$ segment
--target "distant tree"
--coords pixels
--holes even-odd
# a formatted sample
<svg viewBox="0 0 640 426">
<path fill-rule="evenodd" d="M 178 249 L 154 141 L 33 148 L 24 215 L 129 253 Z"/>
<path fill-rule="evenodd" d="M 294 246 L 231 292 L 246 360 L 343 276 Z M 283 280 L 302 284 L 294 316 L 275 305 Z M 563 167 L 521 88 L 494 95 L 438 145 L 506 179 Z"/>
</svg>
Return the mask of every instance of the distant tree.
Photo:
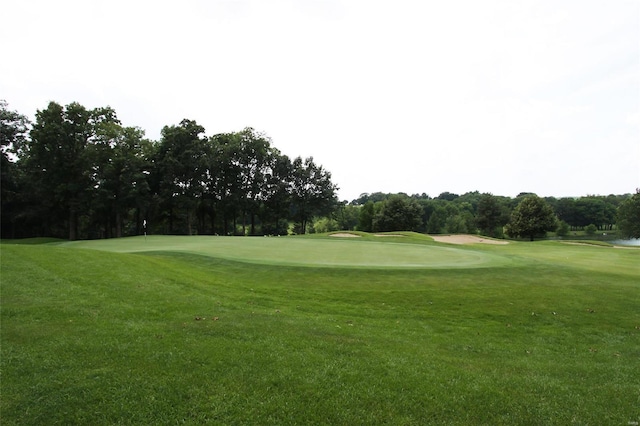
<svg viewBox="0 0 640 426">
<path fill-rule="evenodd" d="M 323 233 L 340 230 L 340 225 L 336 220 L 329 217 L 323 217 L 315 220 L 312 226 L 310 226 L 312 233 Z"/>
<path fill-rule="evenodd" d="M 636 189 L 636 193 L 634 195 L 622 202 L 618 208 L 617 215 L 617 225 L 623 238 L 640 238 L 640 189 Z"/>
<path fill-rule="evenodd" d="M 445 232 L 446 221 L 448 216 L 447 213 L 447 209 L 442 205 L 435 205 L 431 214 L 428 220 L 426 229 L 428 234 L 440 234 Z"/>
<path fill-rule="evenodd" d="M 544 236 L 546 232 L 556 229 L 557 220 L 552 208 L 545 200 L 534 195 L 530 195 L 524 197 L 516 207 L 512 213 L 510 222 L 507 224 L 506 229 L 507 234 L 512 237 L 528 237 L 532 242 L 535 237 Z"/>
<path fill-rule="evenodd" d="M 501 233 L 499 229 L 506 223 L 502 221 L 504 216 L 503 209 L 498 200 L 499 199 L 491 194 L 483 194 L 478 203 L 477 216 L 476 218 L 478 226 L 482 234 L 492 237 L 498 237 Z"/>
<path fill-rule="evenodd" d="M 64 107 L 52 101 L 45 110 L 36 112 L 36 120 L 30 133 L 30 139 L 24 148 L 24 169 L 29 183 L 25 191 L 31 198 L 33 208 L 30 213 L 38 216 L 42 224 L 42 234 L 62 237 L 66 227 L 70 241 L 79 238 L 80 218 L 87 218 L 89 204 L 94 191 L 92 178 L 93 164 L 92 150 L 87 148 L 96 142 L 96 127 L 98 123 L 117 120 L 112 109 L 104 108 L 89 110 L 77 103 L 72 103 Z"/>
<path fill-rule="evenodd" d="M 356 199 L 351 202 L 352 205 L 363 205 L 370 201 L 375 203 L 386 200 L 391 194 L 384 193 L 380 192 L 376 192 L 371 194 L 367 193 L 363 193 Z"/>
<path fill-rule="evenodd" d="M 322 216 L 330 213 L 335 208 L 337 186 L 331 182 L 331 173 L 315 163 L 312 157 L 307 158 L 303 161 L 301 157 L 297 157 L 292 164 L 292 179 L 291 183 L 293 216 L 298 225 L 297 229 L 303 234 L 305 233 L 308 221 L 315 216 Z"/>
<path fill-rule="evenodd" d="M 452 201 L 459 197 L 459 195 L 454 193 L 446 192 L 442 192 L 444 193 L 439 194 L 437 198 L 437 199 L 449 201 Z"/>
<path fill-rule="evenodd" d="M 29 125 L 29 120 L 24 116 L 17 112 L 8 110 L 6 101 L 0 100 L 0 149 L 1 153 L 0 162 L 0 200 L 1 204 L 0 211 L 0 216 L 2 224 L 1 233 L 2 237 L 16 237 L 15 221 L 19 213 L 19 207 L 20 199 L 19 195 L 20 177 L 20 169 L 15 162 L 15 155 L 20 149 L 26 139 Z M 12 159 L 10 155 L 14 156 Z"/>
<path fill-rule="evenodd" d="M 93 146 L 94 156 L 94 172 L 92 178 L 94 182 L 94 190 L 91 204 L 95 223 L 94 228 L 102 227 L 104 237 L 122 237 L 125 233 L 125 224 L 130 222 L 129 214 L 135 211 L 135 216 L 132 220 L 133 225 L 133 234 L 139 234 L 142 223 L 141 211 L 149 202 L 150 191 L 147 175 L 150 164 L 144 154 L 150 141 L 143 139 L 144 133 L 140 128 L 130 127 L 123 127 L 116 121 L 100 122 L 96 127 L 96 142 Z"/>
<path fill-rule="evenodd" d="M 198 203 L 206 189 L 205 183 L 207 175 L 207 156 L 208 148 L 206 138 L 203 136 L 205 129 L 192 120 L 184 119 L 176 126 L 165 126 L 161 132 L 162 137 L 157 149 L 154 161 L 155 167 L 154 173 L 157 183 L 157 192 L 162 202 L 163 210 L 168 223 L 168 230 L 170 234 L 177 232 L 191 234 Z M 175 222 L 183 216 L 184 227 L 179 230 Z"/>
<path fill-rule="evenodd" d="M 586 235 L 591 236 L 595 235 L 597 231 L 597 229 L 596 225 L 592 224 L 589 224 L 589 225 L 585 227 L 585 231 Z"/>
<path fill-rule="evenodd" d="M 556 231 L 557 236 L 562 237 L 566 237 L 569 233 L 569 227 L 568 223 L 562 220 L 560 220 L 557 228 Z"/>
<path fill-rule="evenodd" d="M 367 201 L 360 209 L 357 229 L 361 231 L 368 232 L 373 232 L 374 205 L 374 201 Z"/>
<path fill-rule="evenodd" d="M 484 194 L 482 194 L 477 191 L 468 192 L 459 196 L 452 201 L 460 205 L 462 209 L 466 210 L 476 216 L 478 205 Z"/>
<path fill-rule="evenodd" d="M 383 203 L 381 209 L 375 216 L 373 220 L 373 231 L 414 231 L 422 224 L 422 209 L 420 205 L 417 201 L 406 196 L 394 195 Z"/>
<path fill-rule="evenodd" d="M 261 212 L 262 224 L 262 231 L 264 234 L 283 235 L 287 233 L 288 223 L 286 219 L 289 215 L 291 199 L 291 183 L 293 170 L 293 166 L 288 156 L 280 154 L 275 148 L 269 160 L 269 168 L 270 172 L 265 175 L 265 179 L 262 208 Z"/>
<path fill-rule="evenodd" d="M 447 217 L 445 224 L 445 228 L 447 233 L 452 234 L 461 234 L 468 233 L 469 231 L 465 218 L 461 213 L 456 215 Z"/>
<path fill-rule="evenodd" d="M 26 139 L 29 125 L 29 121 L 26 116 L 20 114 L 16 111 L 10 111 L 8 108 L 8 104 L 5 100 L 0 100 L 0 147 L 3 157 L 8 157 L 9 151 L 17 152 Z"/>
<path fill-rule="evenodd" d="M 576 200 L 573 198 L 560 198 L 556 203 L 554 209 L 559 219 L 565 222 L 574 229 L 578 226 L 576 218 Z"/>
<path fill-rule="evenodd" d="M 331 217 L 338 223 L 339 230 L 353 230 L 357 227 L 359 220 L 359 215 L 362 208 L 361 206 L 348 205 L 344 202 L 339 204 L 336 210 Z"/>
</svg>

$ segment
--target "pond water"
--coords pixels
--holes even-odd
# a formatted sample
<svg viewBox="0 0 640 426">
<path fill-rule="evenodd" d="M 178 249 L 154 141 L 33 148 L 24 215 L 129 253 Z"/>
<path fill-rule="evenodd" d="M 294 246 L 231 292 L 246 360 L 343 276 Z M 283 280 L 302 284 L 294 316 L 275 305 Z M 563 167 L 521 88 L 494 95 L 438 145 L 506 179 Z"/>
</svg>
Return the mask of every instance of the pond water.
<svg viewBox="0 0 640 426">
<path fill-rule="evenodd" d="M 616 245 L 635 246 L 640 246 L 640 239 L 627 239 L 623 240 L 617 240 L 611 241 L 611 243 Z"/>
</svg>

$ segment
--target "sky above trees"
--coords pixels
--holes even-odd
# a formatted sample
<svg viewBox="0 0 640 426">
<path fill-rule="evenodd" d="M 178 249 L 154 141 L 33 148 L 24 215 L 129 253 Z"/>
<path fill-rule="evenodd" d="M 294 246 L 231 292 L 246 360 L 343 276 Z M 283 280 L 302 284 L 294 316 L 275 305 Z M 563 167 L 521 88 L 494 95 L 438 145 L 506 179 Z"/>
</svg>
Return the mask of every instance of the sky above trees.
<svg viewBox="0 0 640 426">
<path fill-rule="evenodd" d="M 350 200 L 365 192 L 439 193 L 477 191 L 512 196 L 524 191 L 556 196 L 632 193 L 640 182 L 640 3 L 634 1 L 438 1 L 301 1 L 199 0 L 139 2 L 116 0 L 110 2 L 11 0 L 3 4 L 3 24 L 0 28 L 5 64 L 0 70 L 0 96 L 15 110 L 30 117 L 53 101 L 66 104 L 76 101 L 90 108 L 112 106 L 125 126 L 140 126 L 150 139 L 159 139 L 161 128 L 189 119 L 199 122 L 210 136 L 250 126 L 269 135 L 283 155 L 312 157 L 331 172 L 341 199 Z"/>
</svg>

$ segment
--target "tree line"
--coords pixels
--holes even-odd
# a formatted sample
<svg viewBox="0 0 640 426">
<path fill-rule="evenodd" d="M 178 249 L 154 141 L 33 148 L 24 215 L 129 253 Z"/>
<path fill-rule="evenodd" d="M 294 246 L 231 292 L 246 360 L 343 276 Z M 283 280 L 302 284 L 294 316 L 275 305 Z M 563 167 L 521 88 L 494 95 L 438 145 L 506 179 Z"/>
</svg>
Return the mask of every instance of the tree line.
<svg viewBox="0 0 640 426">
<path fill-rule="evenodd" d="M 194 121 L 185 119 L 178 124 L 163 127 L 159 141 L 146 140 L 143 129 L 123 126 L 111 107 L 88 109 L 77 103 L 62 106 L 54 102 L 36 113 L 34 124 L 17 112 L 9 110 L 6 102 L 0 100 L 1 174 L 1 229 L 3 238 L 49 236 L 72 239 L 121 237 L 146 232 L 168 234 L 274 235 L 341 230 L 376 232 L 406 230 L 432 234 L 478 233 L 497 238 L 506 236 L 533 238 L 554 230 L 561 237 L 573 231 L 620 231 L 622 237 L 640 237 L 640 194 L 554 198 L 524 192 L 513 198 L 474 191 L 460 195 L 446 192 L 432 198 L 425 194 L 408 194 L 367 193 L 350 202 L 338 202 L 330 172 L 314 162 L 312 157 L 290 159 L 274 147 L 269 137 L 251 128 L 205 137 L 205 129 Z"/>
<path fill-rule="evenodd" d="M 574 198 L 539 197 L 535 194 L 523 192 L 514 198 L 473 191 L 461 195 L 445 192 L 433 198 L 425 194 L 385 193 L 366 193 L 348 203 L 343 203 L 331 218 L 319 219 L 314 226 L 314 231 L 325 232 L 341 229 L 349 229 L 370 232 L 385 232 L 399 230 L 407 230 L 431 234 L 478 233 L 495 238 L 512 237 L 524 237 L 528 238 L 544 236 L 547 231 L 554 231 L 559 236 L 568 236 L 573 231 L 584 231 L 588 234 L 594 234 L 598 231 L 604 233 L 615 230 L 625 237 L 640 237 L 640 194 L 632 194 L 600 196 L 592 195 Z"/>
<path fill-rule="evenodd" d="M 36 113 L 34 124 L 17 112 L 9 110 L 6 101 L 0 104 L 2 163 L 2 237 L 7 238 L 46 236 L 74 239 L 121 237 L 146 232 L 169 234 L 268 234 L 305 233 L 311 218 L 328 214 L 335 208 L 337 187 L 331 180 L 331 173 L 313 161 L 313 157 L 291 159 L 274 147 L 269 137 L 250 128 L 235 132 L 205 136 L 205 129 L 194 121 L 185 119 L 178 124 L 163 127 L 159 141 L 147 140 L 141 128 L 123 126 L 111 107 L 88 109 L 76 102 L 65 106 L 53 102 Z"/>
</svg>

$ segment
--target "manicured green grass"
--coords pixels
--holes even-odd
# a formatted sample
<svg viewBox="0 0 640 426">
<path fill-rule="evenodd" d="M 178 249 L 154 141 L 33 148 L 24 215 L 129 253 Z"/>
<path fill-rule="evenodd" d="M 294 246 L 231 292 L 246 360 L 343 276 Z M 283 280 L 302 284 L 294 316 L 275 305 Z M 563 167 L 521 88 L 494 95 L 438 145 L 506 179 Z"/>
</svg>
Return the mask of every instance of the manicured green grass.
<svg viewBox="0 0 640 426">
<path fill-rule="evenodd" d="M 124 252 L 183 252 L 246 262 L 298 266 L 357 267 L 374 268 L 444 268 L 487 267 L 511 264 L 511 261 L 500 255 L 477 251 L 432 244 L 411 244 L 416 238 L 396 237 L 391 240 L 384 238 L 302 238 L 254 237 L 250 238 L 195 236 L 176 236 L 169 238 L 162 236 L 151 236 L 91 241 L 80 241 L 65 243 L 67 247 Z M 423 238 L 417 240 L 423 242 L 431 241 Z"/>
<path fill-rule="evenodd" d="M 605 424 L 640 422 L 640 250 L 550 243 L 513 243 L 506 246 L 475 246 L 439 251 L 450 247 L 409 235 L 382 241 L 369 236 L 357 241 L 322 238 L 235 238 L 222 252 L 200 238 L 158 237 L 154 250 L 122 248 L 146 244 L 138 239 L 38 245 L 1 244 L 1 424 Z M 481 267 L 447 267 L 441 263 L 369 268 L 348 251 L 380 246 L 387 257 L 397 248 L 435 257 L 448 253 L 468 258 L 490 259 Z M 277 250 L 305 251 L 293 265 L 272 253 L 275 246 L 262 245 L 264 259 L 243 244 L 283 244 Z M 316 258 L 328 246 L 351 259 L 333 268 Z M 249 262 L 238 261 L 249 252 Z"/>
</svg>

